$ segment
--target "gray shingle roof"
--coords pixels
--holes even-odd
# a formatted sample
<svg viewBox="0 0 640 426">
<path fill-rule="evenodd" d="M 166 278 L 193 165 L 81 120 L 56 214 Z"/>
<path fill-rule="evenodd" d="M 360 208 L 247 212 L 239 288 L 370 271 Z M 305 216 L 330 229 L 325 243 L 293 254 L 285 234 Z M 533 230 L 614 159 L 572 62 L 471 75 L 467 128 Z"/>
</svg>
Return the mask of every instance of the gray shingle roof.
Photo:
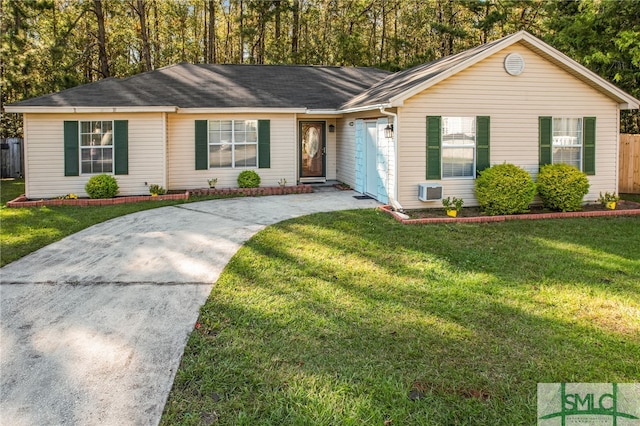
<svg viewBox="0 0 640 426">
<path fill-rule="evenodd" d="M 109 78 L 51 94 L 15 103 L 14 106 L 119 107 L 154 106 L 175 106 L 181 108 L 228 108 L 232 107 L 334 109 L 389 75 L 387 71 L 374 68 L 272 65 L 231 65 L 205 64 L 197 65 L 183 63 L 121 79 Z"/>
</svg>

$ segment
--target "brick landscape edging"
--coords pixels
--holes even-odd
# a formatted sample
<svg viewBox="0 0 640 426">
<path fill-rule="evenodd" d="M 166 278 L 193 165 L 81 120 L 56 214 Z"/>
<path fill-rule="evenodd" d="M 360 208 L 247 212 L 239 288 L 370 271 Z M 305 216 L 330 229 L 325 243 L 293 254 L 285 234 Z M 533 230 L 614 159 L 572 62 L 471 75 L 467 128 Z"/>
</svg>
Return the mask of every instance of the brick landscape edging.
<svg viewBox="0 0 640 426">
<path fill-rule="evenodd" d="M 300 185 L 269 187 L 247 188 L 222 188 L 218 189 L 214 188 L 204 188 L 191 190 L 191 194 L 200 196 L 205 195 L 219 195 L 223 196 L 228 195 L 241 195 L 252 196 L 275 195 L 301 194 L 304 193 L 312 193 L 313 189 L 311 185 L 302 184 Z"/>
<path fill-rule="evenodd" d="M 379 208 L 403 224 L 425 224 L 448 223 L 478 223 L 501 222 L 512 220 L 532 220 L 549 219 L 610 216 L 623 216 L 640 215 L 640 208 L 623 210 L 597 211 L 571 212 L 555 212 L 531 214 L 488 216 L 465 217 L 453 218 L 449 217 L 435 218 L 406 219 L 400 216 L 397 212 L 393 211 L 389 205 L 379 207 Z M 625 201 L 625 203 L 640 207 L 640 204 L 632 202 Z"/>
<path fill-rule="evenodd" d="M 50 199 L 28 200 L 24 194 L 11 201 L 7 202 L 6 206 L 11 208 L 30 207 L 55 206 L 96 206 L 121 204 L 147 201 L 166 200 L 185 200 L 189 198 L 189 190 L 184 193 L 176 194 L 168 194 L 156 196 L 127 196 L 104 199 Z"/>
<path fill-rule="evenodd" d="M 153 197 L 149 195 L 139 196 L 126 196 L 107 199 L 50 199 L 28 200 L 24 194 L 6 203 L 7 207 L 13 208 L 28 207 L 57 206 L 65 205 L 74 206 L 86 206 L 109 205 L 161 200 L 184 200 L 189 199 L 190 195 L 219 195 L 223 196 L 228 195 L 262 196 L 269 195 L 281 195 L 311 193 L 313 192 L 312 185 L 304 185 L 269 187 L 247 188 L 226 188 L 216 189 L 208 188 L 196 189 L 177 194 L 166 194 Z"/>
</svg>

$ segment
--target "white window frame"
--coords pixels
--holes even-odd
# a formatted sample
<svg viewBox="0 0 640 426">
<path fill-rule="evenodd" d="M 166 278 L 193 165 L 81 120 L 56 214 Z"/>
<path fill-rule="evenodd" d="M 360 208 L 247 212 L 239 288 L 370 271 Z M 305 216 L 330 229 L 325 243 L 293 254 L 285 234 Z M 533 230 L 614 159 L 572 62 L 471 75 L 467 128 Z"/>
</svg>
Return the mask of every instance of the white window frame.
<svg viewBox="0 0 640 426">
<path fill-rule="evenodd" d="M 551 164 L 568 164 L 574 166 L 576 164 L 565 163 L 564 161 L 556 160 L 554 151 L 557 149 L 566 148 L 579 148 L 579 155 L 577 168 L 581 171 L 583 167 L 584 145 L 584 121 L 582 117 L 566 116 L 554 117 L 552 119 L 552 135 L 551 158 Z M 555 135 L 561 130 L 556 130 L 556 119 L 561 120 L 578 120 L 579 125 L 578 128 L 578 137 L 565 134 Z"/>
<path fill-rule="evenodd" d="M 443 180 L 456 179 L 476 179 L 476 164 L 477 156 L 476 152 L 477 144 L 477 121 L 476 116 L 442 116 L 441 131 L 441 155 L 440 153 L 441 161 L 441 175 Z M 445 176 L 445 157 L 444 152 L 448 149 L 459 149 L 462 148 L 470 148 L 473 150 L 472 171 L 470 176 Z M 445 140 L 445 123 L 450 119 L 469 119 L 473 120 L 473 143 L 461 144 L 447 144 Z"/>
<path fill-rule="evenodd" d="M 82 120 L 78 122 L 78 130 L 79 134 L 78 138 L 79 150 L 79 166 L 80 175 L 89 175 L 106 174 L 113 175 L 115 169 L 114 165 L 115 161 L 114 125 L 114 120 Z M 91 151 L 100 150 L 111 150 L 111 171 L 99 171 L 83 172 L 83 152 L 90 151 L 90 155 L 92 155 Z M 100 145 L 83 145 L 83 136 L 93 136 L 96 135 L 100 135 Z M 87 132 L 83 132 L 83 123 L 89 123 L 89 127 L 94 130 L 89 133 Z M 111 123 L 111 127 L 110 131 L 102 132 L 103 127 L 103 123 Z M 98 133 L 93 125 L 98 122 L 100 122 L 100 130 Z M 103 144 L 109 140 L 110 144 Z"/>
<path fill-rule="evenodd" d="M 259 164 L 258 154 L 259 150 L 258 141 L 259 138 L 258 119 L 212 119 L 207 121 L 208 156 L 208 169 L 257 169 Z M 211 164 L 211 146 L 224 146 L 229 144 L 231 153 L 231 166 L 217 166 Z M 212 132 L 212 122 L 217 122 L 221 124 L 224 122 L 231 122 L 231 141 L 226 143 L 220 142 L 212 142 L 211 138 Z M 245 127 L 249 121 L 255 123 L 255 142 L 236 142 L 236 122 L 244 122 Z M 246 166 L 236 164 L 236 147 L 241 146 L 251 146 L 255 146 L 256 157 L 255 158 L 255 165 Z"/>
</svg>

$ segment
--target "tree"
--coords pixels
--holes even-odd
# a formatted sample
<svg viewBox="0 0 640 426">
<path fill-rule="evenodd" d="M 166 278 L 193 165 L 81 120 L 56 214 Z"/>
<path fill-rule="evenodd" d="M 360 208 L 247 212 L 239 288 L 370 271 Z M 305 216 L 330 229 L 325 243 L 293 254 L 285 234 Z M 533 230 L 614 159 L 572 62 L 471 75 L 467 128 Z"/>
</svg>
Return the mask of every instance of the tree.
<svg viewBox="0 0 640 426">
<path fill-rule="evenodd" d="M 136 4 L 129 2 L 132 9 L 138 16 L 140 27 L 139 33 L 142 47 L 142 55 L 144 67 L 142 71 L 149 71 L 153 69 L 151 58 L 151 55 L 149 39 L 149 34 L 147 22 L 147 5 L 145 0 L 136 0 Z"/>
<path fill-rule="evenodd" d="M 545 37 L 546 41 L 604 78 L 615 83 L 636 98 L 640 97 L 640 9 L 636 0 L 621 0 L 614 2 L 595 2 L 583 0 L 574 0 L 551 5 L 553 9 L 545 23 L 549 31 Z M 622 111 L 621 131 L 631 133 L 640 133 L 640 113 L 636 111 Z"/>
<path fill-rule="evenodd" d="M 104 17 L 102 6 L 102 0 L 94 0 L 93 11 L 95 15 L 98 28 L 97 36 L 99 56 L 100 70 L 99 70 L 103 78 L 110 77 L 109 62 L 106 49 L 106 35 Z"/>
</svg>

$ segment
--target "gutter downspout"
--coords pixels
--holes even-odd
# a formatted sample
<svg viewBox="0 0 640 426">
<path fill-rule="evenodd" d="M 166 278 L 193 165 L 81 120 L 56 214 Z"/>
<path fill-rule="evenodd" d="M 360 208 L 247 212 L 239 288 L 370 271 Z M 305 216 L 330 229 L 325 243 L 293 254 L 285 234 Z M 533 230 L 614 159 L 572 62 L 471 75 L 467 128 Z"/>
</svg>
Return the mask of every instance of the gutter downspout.
<svg viewBox="0 0 640 426">
<path fill-rule="evenodd" d="M 393 117 L 393 128 L 394 130 L 393 135 L 394 157 L 393 184 L 393 194 L 390 194 L 389 199 L 389 204 L 394 210 L 402 212 L 403 208 L 397 200 L 398 186 L 398 146 L 397 141 L 398 117 L 396 113 L 385 111 L 386 107 L 382 106 L 379 108 L 379 112 L 387 116 Z"/>
</svg>

